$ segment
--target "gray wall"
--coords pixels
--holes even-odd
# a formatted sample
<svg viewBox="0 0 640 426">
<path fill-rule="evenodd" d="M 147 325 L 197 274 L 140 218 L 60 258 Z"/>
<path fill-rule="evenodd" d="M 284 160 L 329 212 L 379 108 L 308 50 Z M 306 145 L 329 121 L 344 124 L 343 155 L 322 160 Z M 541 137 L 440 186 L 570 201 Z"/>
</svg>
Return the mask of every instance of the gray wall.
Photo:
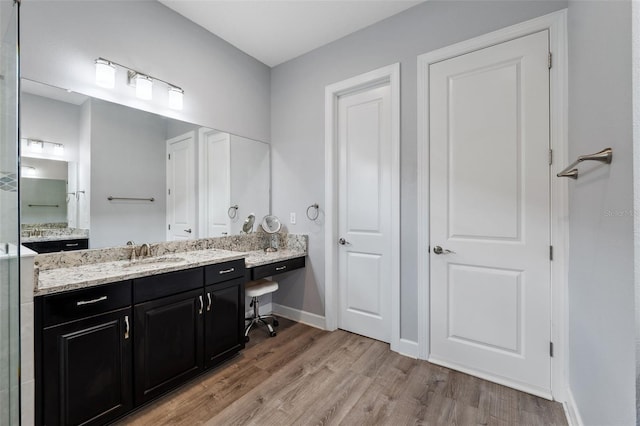
<svg viewBox="0 0 640 426">
<path fill-rule="evenodd" d="M 166 164 L 165 159 L 166 145 L 166 123 L 163 117 L 98 100 L 90 100 L 91 104 L 91 171 L 90 244 L 92 248 L 123 245 L 130 239 L 139 244 L 164 241 L 166 233 Z M 155 197 L 155 202 L 139 201 L 107 201 L 109 195 L 116 197 Z"/>
<path fill-rule="evenodd" d="M 77 161 L 78 155 L 78 146 L 80 123 L 80 106 L 22 92 L 20 105 L 21 113 L 21 138 L 38 139 L 64 144 L 64 154 L 55 158 L 59 160 L 72 161 Z M 42 155 L 36 155 L 23 151 L 23 155 L 29 156 L 46 157 Z"/>
<path fill-rule="evenodd" d="M 122 1 L 51 1 L 24 1 L 21 8 L 21 51 L 22 75 L 27 78 L 178 119 L 265 141 L 270 138 L 270 68 L 154 0 Z M 104 57 L 180 86 L 185 90 L 184 111 L 178 112 L 168 109 L 160 96 L 166 96 L 165 92 L 158 90 L 153 93 L 159 99 L 152 101 L 136 100 L 134 88 L 126 86 L 125 72 L 118 70 L 116 90 L 102 89 L 95 85 L 94 59 Z"/>
<path fill-rule="evenodd" d="M 272 69 L 271 103 L 272 123 L 272 208 L 274 215 L 289 219 L 289 212 L 297 212 L 298 220 L 296 225 L 287 224 L 289 231 L 309 234 L 309 259 L 305 273 L 292 274 L 280 281 L 280 289 L 274 296 L 274 302 L 324 316 L 324 229 L 322 221 L 312 222 L 305 218 L 307 205 L 324 202 L 324 89 L 326 85 L 396 62 L 401 64 L 401 338 L 417 341 L 417 201 L 417 144 L 416 127 L 417 55 L 564 8 L 567 2 L 525 1 L 429 1 L 388 19 Z"/>
<path fill-rule="evenodd" d="M 635 424 L 635 387 L 633 237 L 633 190 L 632 145 L 631 2 L 626 1 L 570 1 L 568 14 L 569 24 L 569 129 L 570 157 L 598 151 L 610 145 L 615 155 L 610 166 L 595 167 L 585 164 L 581 169 L 594 171 L 583 174 L 577 182 L 569 182 L 570 211 L 569 342 L 570 387 L 585 424 Z"/>
</svg>

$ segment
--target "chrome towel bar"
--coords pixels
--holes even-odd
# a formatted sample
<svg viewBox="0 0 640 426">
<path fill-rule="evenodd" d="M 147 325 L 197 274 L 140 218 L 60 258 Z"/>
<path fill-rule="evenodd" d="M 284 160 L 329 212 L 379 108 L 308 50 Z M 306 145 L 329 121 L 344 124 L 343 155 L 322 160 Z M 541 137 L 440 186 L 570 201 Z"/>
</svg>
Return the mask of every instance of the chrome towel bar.
<svg viewBox="0 0 640 426">
<path fill-rule="evenodd" d="M 597 153 L 579 156 L 577 160 L 557 174 L 557 177 L 568 177 L 574 179 L 578 179 L 578 170 L 575 166 L 584 161 L 598 161 L 606 164 L 610 164 L 612 160 L 612 148 L 607 148 Z"/>
<path fill-rule="evenodd" d="M 145 201 L 154 202 L 156 198 L 151 197 L 147 198 L 129 197 L 118 197 L 110 196 L 106 198 L 110 201 L 117 200 L 121 200 L 140 201 Z"/>
</svg>

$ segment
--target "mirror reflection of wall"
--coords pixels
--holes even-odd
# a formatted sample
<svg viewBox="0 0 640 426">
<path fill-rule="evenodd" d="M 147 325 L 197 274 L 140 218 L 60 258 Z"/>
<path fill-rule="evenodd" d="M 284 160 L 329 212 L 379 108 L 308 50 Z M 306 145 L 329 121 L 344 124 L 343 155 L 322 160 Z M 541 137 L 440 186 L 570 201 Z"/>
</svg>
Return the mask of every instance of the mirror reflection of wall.
<svg viewBox="0 0 640 426">
<path fill-rule="evenodd" d="M 61 226 L 68 223 L 67 210 L 67 181 L 68 171 L 67 162 L 63 161 L 29 158 L 23 158 L 21 164 L 22 172 L 21 187 L 21 216 L 23 224 L 57 224 Z"/>
<path fill-rule="evenodd" d="M 192 217 L 191 231 L 180 239 L 222 235 L 224 232 L 213 232 L 202 225 L 213 212 L 206 208 L 224 212 L 227 217 L 227 234 L 239 234 L 242 221 L 228 219 L 227 210 L 234 203 L 239 205 L 238 216 L 254 213 L 258 219 L 270 212 L 270 157 L 268 144 L 164 117 L 113 103 L 80 95 L 30 81 L 23 81 L 23 137 L 64 142 L 64 151 L 59 158 L 70 161 L 69 188 L 66 192 L 77 192 L 70 202 L 69 226 L 90 230 L 90 248 L 121 246 L 131 239 L 137 243 L 166 241 L 174 238 L 167 231 L 171 212 Z M 193 149 L 183 168 L 195 174 L 191 182 L 171 190 L 188 192 L 189 206 L 181 201 L 169 209 L 169 195 L 167 141 L 192 133 Z M 207 134 L 226 135 L 229 145 L 229 155 L 223 158 L 216 157 L 203 162 L 199 156 Z M 203 176 L 221 175 L 220 170 L 228 170 L 224 183 L 205 181 Z M 228 193 L 224 198 L 216 197 L 215 188 L 222 185 Z"/>
</svg>

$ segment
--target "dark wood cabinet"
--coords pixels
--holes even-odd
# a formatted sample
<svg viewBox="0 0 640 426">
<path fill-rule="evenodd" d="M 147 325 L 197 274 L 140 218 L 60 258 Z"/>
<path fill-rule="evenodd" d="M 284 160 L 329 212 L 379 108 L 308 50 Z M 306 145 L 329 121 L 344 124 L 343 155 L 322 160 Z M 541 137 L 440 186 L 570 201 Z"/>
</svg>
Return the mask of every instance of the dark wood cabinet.
<svg viewBox="0 0 640 426">
<path fill-rule="evenodd" d="M 303 268 L 305 267 L 305 256 L 272 263 L 264 265 L 257 266 L 249 269 L 249 276 L 251 280 L 255 280 L 287 272 L 293 270 Z"/>
<path fill-rule="evenodd" d="M 21 244 L 39 253 L 48 253 L 64 251 L 68 251 L 88 249 L 88 239 L 83 239 L 61 240 L 26 242 Z"/>
<path fill-rule="evenodd" d="M 43 350 L 42 362 L 43 386 L 43 425 L 85 425 L 104 424 L 123 415 L 132 408 L 132 369 L 131 308 L 125 308 L 111 312 L 53 326 L 45 329 L 42 336 Z"/>
<path fill-rule="evenodd" d="M 244 259 L 224 263 L 155 275 L 51 295 L 35 297 L 36 341 L 36 425 L 82 425 L 105 424 L 123 416 L 134 408 L 146 403 L 234 355 L 244 347 L 244 293 L 245 271 Z"/>
<path fill-rule="evenodd" d="M 206 367 L 216 365 L 234 354 L 244 347 L 244 278 L 237 278 L 222 283 L 206 287 L 205 294 L 206 311 L 205 316 L 205 359 Z"/>
<path fill-rule="evenodd" d="M 134 347 L 135 359 L 135 404 L 139 405 L 171 389 L 188 379 L 198 374 L 203 368 L 203 329 L 204 303 L 202 290 L 194 290 L 136 305 L 134 309 L 136 334 Z"/>
</svg>

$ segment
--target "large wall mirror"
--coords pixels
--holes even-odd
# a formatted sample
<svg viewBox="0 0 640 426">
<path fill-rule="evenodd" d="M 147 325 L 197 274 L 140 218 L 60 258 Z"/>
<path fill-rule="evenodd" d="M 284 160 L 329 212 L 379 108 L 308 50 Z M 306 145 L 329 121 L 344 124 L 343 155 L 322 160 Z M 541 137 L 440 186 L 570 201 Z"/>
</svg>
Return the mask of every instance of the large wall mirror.
<svg viewBox="0 0 640 426">
<path fill-rule="evenodd" d="M 130 240 L 138 243 L 239 234 L 246 217 L 252 214 L 259 219 L 270 213 L 270 148 L 268 144 L 217 130 L 191 124 L 23 79 L 21 104 L 22 138 L 22 224 L 34 226 L 61 223 L 71 228 L 88 229 L 90 249 L 123 245 Z"/>
</svg>

